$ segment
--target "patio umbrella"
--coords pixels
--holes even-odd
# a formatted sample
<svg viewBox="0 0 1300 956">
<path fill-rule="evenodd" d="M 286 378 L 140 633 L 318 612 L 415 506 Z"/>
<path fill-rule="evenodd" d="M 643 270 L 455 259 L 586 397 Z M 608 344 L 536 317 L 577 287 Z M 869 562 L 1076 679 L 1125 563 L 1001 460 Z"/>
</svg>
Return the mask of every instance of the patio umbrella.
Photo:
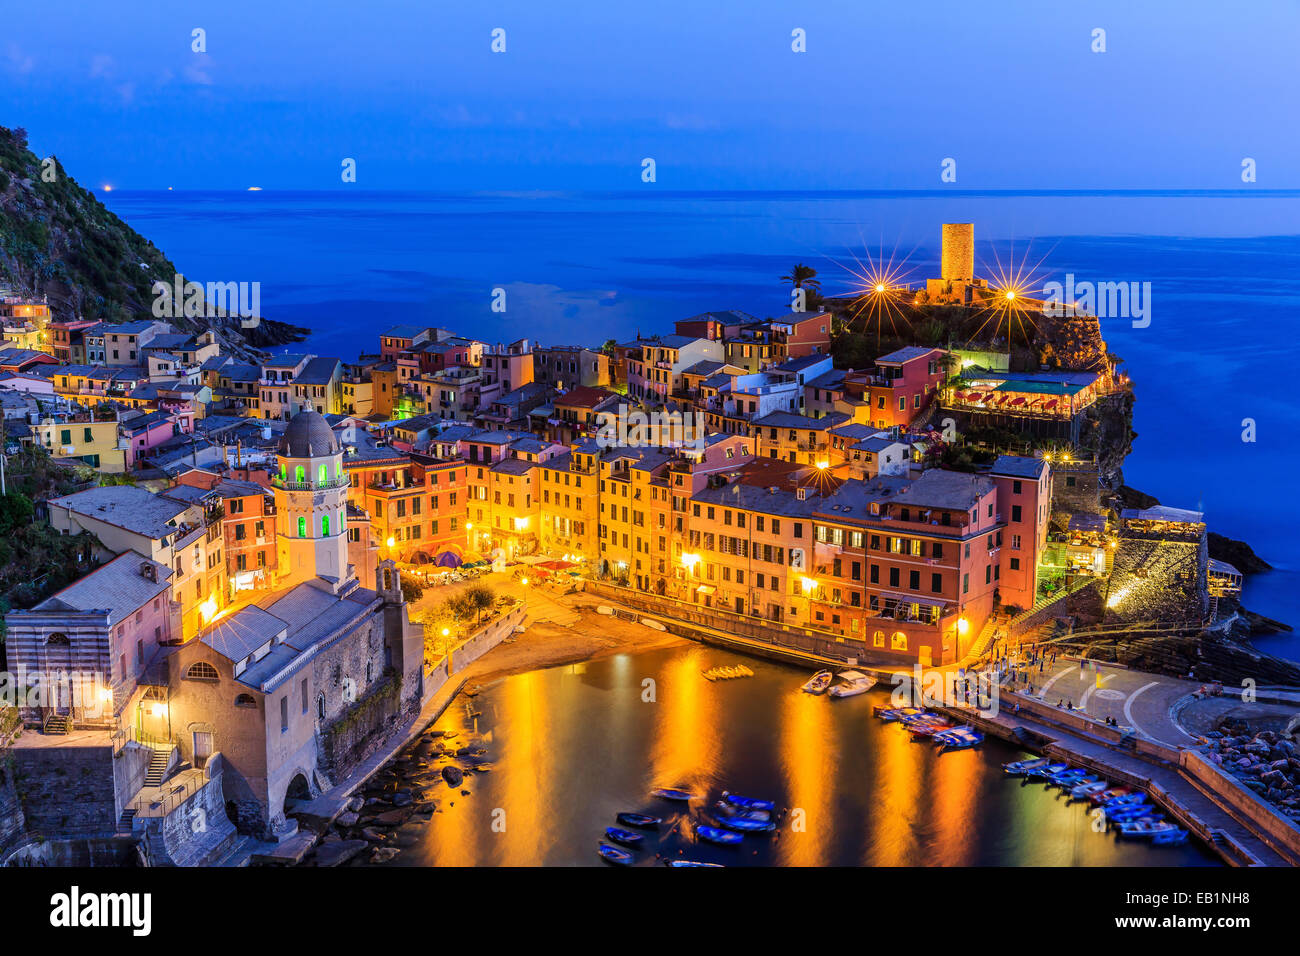
<svg viewBox="0 0 1300 956">
<path fill-rule="evenodd" d="M 461 565 L 461 559 L 453 553 L 444 551 L 435 557 L 434 564 L 441 567 L 454 568 Z"/>
</svg>

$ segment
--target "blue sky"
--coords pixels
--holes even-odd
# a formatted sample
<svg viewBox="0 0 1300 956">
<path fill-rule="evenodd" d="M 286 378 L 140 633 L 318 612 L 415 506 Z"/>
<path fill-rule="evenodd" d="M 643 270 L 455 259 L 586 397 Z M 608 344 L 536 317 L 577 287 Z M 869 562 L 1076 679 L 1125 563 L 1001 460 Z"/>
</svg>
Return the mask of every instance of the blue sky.
<svg viewBox="0 0 1300 956">
<path fill-rule="evenodd" d="M 1300 33 L 1300 6 L 1289 0 L 1242 5 L 1164 0 L 1113 2 L 836 2 L 521 2 L 454 4 L 439 0 L 319 0 L 309 3 L 45 0 L 8 7 L 0 43 L 0 124 L 26 127 L 38 154 L 57 154 L 78 180 L 126 188 L 342 188 L 340 162 L 357 159 L 358 187 L 393 189 L 638 189 L 642 157 L 656 158 L 659 189 L 809 189 L 938 188 L 941 159 L 957 159 L 957 188 L 1239 188 L 1242 157 L 1258 161 L 1259 188 L 1300 188 L 1300 76 L 1293 44 Z M 207 53 L 191 52 L 191 29 L 206 30 Z M 506 29 L 506 53 L 488 49 L 494 27 Z M 806 30 L 807 53 L 791 52 L 791 30 Z M 1105 28 L 1107 53 L 1091 52 L 1092 29 Z"/>
</svg>

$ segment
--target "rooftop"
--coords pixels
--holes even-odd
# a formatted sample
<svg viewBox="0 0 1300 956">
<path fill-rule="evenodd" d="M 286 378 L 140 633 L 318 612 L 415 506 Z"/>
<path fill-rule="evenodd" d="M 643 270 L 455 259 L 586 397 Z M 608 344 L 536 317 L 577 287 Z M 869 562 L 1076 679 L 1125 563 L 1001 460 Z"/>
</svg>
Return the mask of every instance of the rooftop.
<svg viewBox="0 0 1300 956">
<path fill-rule="evenodd" d="M 161 539 L 177 530 L 176 519 L 186 512 L 190 506 L 177 500 L 153 494 L 140 487 L 124 485 L 94 487 L 65 497 L 52 499 L 49 504 L 155 539 Z"/>
</svg>

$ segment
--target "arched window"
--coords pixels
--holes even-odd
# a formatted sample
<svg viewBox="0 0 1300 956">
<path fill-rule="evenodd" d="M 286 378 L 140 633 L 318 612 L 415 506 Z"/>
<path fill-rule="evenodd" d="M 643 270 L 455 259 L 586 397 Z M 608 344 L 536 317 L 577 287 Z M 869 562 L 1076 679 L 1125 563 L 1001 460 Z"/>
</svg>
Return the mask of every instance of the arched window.
<svg viewBox="0 0 1300 956">
<path fill-rule="evenodd" d="M 295 468 L 295 482 L 301 484 L 306 483 L 306 470 L 304 465 L 297 465 Z"/>
<path fill-rule="evenodd" d="M 219 681 L 219 675 L 215 668 L 209 663 L 204 661 L 200 661 L 191 665 L 188 669 L 185 675 L 186 679 L 204 681 Z"/>
<path fill-rule="evenodd" d="M 326 702 L 325 695 L 322 693 L 318 695 L 317 704 L 317 711 L 319 719 L 324 720 L 326 715 Z"/>
<path fill-rule="evenodd" d="M 905 633 L 901 631 L 897 631 L 892 635 L 891 642 L 891 650 L 907 651 L 907 638 Z"/>
<path fill-rule="evenodd" d="M 323 463 L 319 466 L 318 473 L 318 484 L 324 485 L 328 479 L 327 465 Z"/>
<path fill-rule="evenodd" d="M 302 538 L 307 537 L 307 519 L 304 517 L 298 517 L 298 536 Z"/>
<path fill-rule="evenodd" d="M 873 635 L 873 647 L 883 648 L 885 645 L 885 636 L 883 630 L 876 630 Z"/>
<path fill-rule="evenodd" d="M 236 707 L 252 708 L 256 707 L 256 702 L 253 696 L 246 694 L 239 694 L 234 701 Z"/>
<path fill-rule="evenodd" d="M 46 641 L 47 646 L 66 647 L 70 646 L 69 638 L 65 634 L 59 633 L 54 633 L 49 635 Z"/>
<path fill-rule="evenodd" d="M 366 668 L 366 681 L 368 686 L 373 680 L 373 661 L 367 661 Z"/>
<path fill-rule="evenodd" d="M 321 533 L 323 537 L 328 537 L 330 534 L 330 520 L 328 514 L 323 514 L 321 520 Z"/>
</svg>

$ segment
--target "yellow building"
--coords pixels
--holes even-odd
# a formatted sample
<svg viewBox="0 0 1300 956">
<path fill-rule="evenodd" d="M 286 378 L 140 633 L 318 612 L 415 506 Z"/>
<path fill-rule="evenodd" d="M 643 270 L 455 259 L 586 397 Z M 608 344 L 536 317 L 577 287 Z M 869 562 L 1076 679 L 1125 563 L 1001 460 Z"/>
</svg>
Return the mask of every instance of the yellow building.
<svg viewBox="0 0 1300 956">
<path fill-rule="evenodd" d="M 578 560 L 596 559 L 599 553 L 599 448 L 593 440 L 577 446 L 569 453 L 550 460 L 541 465 L 541 515 L 540 544 L 543 551 L 562 556 L 566 554 Z"/>
<path fill-rule="evenodd" d="M 97 417 L 94 412 L 88 411 L 64 419 L 46 418 L 33 429 L 38 441 L 53 458 L 78 459 L 104 473 L 121 473 L 127 470 L 127 443 L 119 438 L 117 415 L 115 411 L 106 413 L 112 417 Z"/>
</svg>

